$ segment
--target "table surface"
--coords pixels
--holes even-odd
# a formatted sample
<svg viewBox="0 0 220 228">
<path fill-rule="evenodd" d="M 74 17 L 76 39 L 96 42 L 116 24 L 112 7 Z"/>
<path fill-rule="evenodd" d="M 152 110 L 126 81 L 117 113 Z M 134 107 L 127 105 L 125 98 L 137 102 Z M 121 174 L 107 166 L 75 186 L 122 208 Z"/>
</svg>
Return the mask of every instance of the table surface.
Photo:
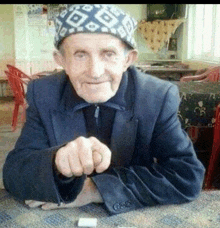
<svg viewBox="0 0 220 228">
<path fill-rule="evenodd" d="M 102 206 L 97 204 L 90 204 L 79 208 L 61 209 L 48 211 L 44 211 L 39 208 L 30 209 L 21 202 L 19 202 L 14 199 L 4 190 L 0 190 L 0 227 L 15 227 L 24 228 L 28 227 L 33 228 L 39 228 L 60 227 L 64 228 L 77 227 L 78 218 L 97 218 L 98 220 L 97 228 L 131 227 L 136 228 L 171 228 L 213 228 L 220 227 L 220 191 L 203 191 L 200 195 L 198 199 L 192 202 L 179 205 L 157 206 L 144 208 L 133 211 L 112 216 L 110 216 Z"/>
<path fill-rule="evenodd" d="M 199 82 L 193 81 L 187 82 L 173 81 L 169 81 L 172 83 L 178 86 L 181 93 L 195 94 L 220 94 L 220 82 Z"/>
<path fill-rule="evenodd" d="M 220 82 L 178 82 L 170 81 L 179 87 L 180 95 L 181 100 L 178 115 L 180 119 L 182 126 L 184 129 L 191 126 L 200 126 L 213 127 L 215 122 L 215 111 L 217 106 L 220 102 Z"/>
<path fill-rule="evenodd" d="M 150 66 L 140 65 L 136 65 L 137 68 L 140 68 L 144 70 L 144 72 L 188 72 L 194 73 L 198 70 L 187 68 L 182 68 L 172 67 L 156 66 Z"/>
</svg>

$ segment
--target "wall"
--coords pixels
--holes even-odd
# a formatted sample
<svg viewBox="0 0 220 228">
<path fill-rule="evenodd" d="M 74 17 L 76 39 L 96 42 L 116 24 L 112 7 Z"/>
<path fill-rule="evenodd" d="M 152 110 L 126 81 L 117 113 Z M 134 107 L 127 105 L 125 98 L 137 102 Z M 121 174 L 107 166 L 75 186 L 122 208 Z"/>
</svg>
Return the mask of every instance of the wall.
<svg viewBox="0 0 220 228">
<path fill-rule="evenodd" d="M 6 64 L 10 64 L 14 65 L 15 63 L 15 55 L 14 36 L 14 20 L 13 9 L 13 5 L 5 4 L 1 4 L 0 7 L 0 78 L 4 78 L 6 77 L 4 71 L 7 70 Z"/>
<path fill-rule="evenodd" d="M 52 53 L 53 53 L 54 47 L 53 45 L 54 29 L 49 26 L 47 22 L 47 14 L 39 15 L 28 15 L 28 9 L 29 11 L 28 5 L 14 5 L 14 15 L 15 21 L 14 19 L 15 29 L 15 52 L 16 60 L 15 65 L 20 69 L 29 75 L 35 74 L 35 73 L 43 71 L 51 71 L 58 67 L 58 66 L 54 61 Z"/>
<path fill-rule="evenodd" d="M 159 54 L 157 52 L 156 54 L 149 48 L 148 48 L 145 40 L 139 31 L 135 31 L 135 37 L 137 44 L 137 48 L 139 52 L 139 62 L 147 62 L 147 60 L 154 60 L 159 58 Z M 147 4 L 115 4 L 124 10 L 132 16 L 138 21 L 139 21 L 147 19 Z M 181 24 L 177 29 L 174 35 L 172 35 L 178 39 L 177 56 L 178 59 L 182 59 L 182 54 L 184 50 L 183 47 L 182 43 L 184 42 L 183 35 L 183 34 L 185 30 L 184 24 Z M 185 4 L 181 4 L 180 7 L 180 12 L 179 12 L 181 17 L 184 17 L 185 13 Z"/>
<path fill-rule="evenodd" d="M 48 26 L 47 19 L 46 15 L 38 15 L 31 17 L 31 15 L 28 15 L 28 9 L 27 5 L 14 5 L 14 9 L 15 41 L 15 46 L 16 66 L 21 69 L 26 73 L 30 75 L 36 73 L 40 71 L 48 70 L 52 70 L 58 66 L 53 59 L 52 53 L 54 49 L 53 44 L 53 26 Z M 146 18 L 146 4 L 117 4 L 117 6 L 126 11 L 138 21 Z M 140 33 L 139 34 L 136 30 L 135 34 L 135 38 L 137 42 L 137 48 L 140 54 L 140 58 L 146 53 L 150 53 L 149 49 L 146 46 L 145 42 Z"/>
<path fill-rule="evenodd" d="M 54 49 L 53 44 L 53 28 L 47 25 L 46 15 L 43 15 L 40 19 L 35 18 L 29 19 L 27 12 L 27 5 L 12 5 L 6 4 L 0 6 L 0 37 L 1 41 L 0 46 L 0 77 L 5 77 L 4 71 L 7 63 L 17 66 L 28 74 L 33 74 L 40 71 L 48 70 L 52 70 L 57 67 L 53 59 L 52 53 Z M 119 7 L 124 10 L 132 16 L 138 21 L 146 19 L 147 9 L 147 4 L 115 4 Z M 154 59 L 155 55 L 147 46 L 144 39 L 140 33 L 141 32 L 135 31 L 135 37 L 137 44 L 137 48 L 139 51 L 139 61 L 144 61 L 148 59 Z M 197 62 L 191 62 L 187 61 L 186 63 L 190 65 L 193 69 L 204 68 L 210 65 L 209 63 Z M 177 35 L 182 36 L 183 30 L 178 27 Z M 182 53 L 184 54 L 185 47 L 183 42 Z"/>
<path fill-rule="evenodd" d="M 147 19 L 147 4 L 116 4 L 116 5 L 132 16 L 138 21 L 140 21 L 144 19 Z M 145 40 L 139 31 L 136 30 L 134 36 L 135 34 L 135 39 L 137 43 L 137 48 L 139 52 L 139 60 L 137 61 L 145 61 L 146 59 L 150 59 L 155 58 L 155 54 L 147 47 Z"/>
</svg>

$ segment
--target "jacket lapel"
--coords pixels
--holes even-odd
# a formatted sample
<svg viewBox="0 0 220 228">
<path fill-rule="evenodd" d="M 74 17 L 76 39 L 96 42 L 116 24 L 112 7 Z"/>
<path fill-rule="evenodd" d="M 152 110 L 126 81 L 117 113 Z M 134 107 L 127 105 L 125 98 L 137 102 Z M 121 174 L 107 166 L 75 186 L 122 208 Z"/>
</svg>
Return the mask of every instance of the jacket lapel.
<svg viewBox="0 0 220 228">
<path fill-rule="evenodd" d="M 81 109 L 71 113 L 57 111 L 55 110 L 51 112 L 53 126 L 54 130 L 54 134 L 56 139 L 57 144 L 60 145 L 64 143 L 66 143 L 75 139 L 80 136 L 82 136 L 86 137 L 86 130 L 84 117 L 82 109 Z"/>
<path fill-rule="evenodd" d="M 111 140 L 112 162 L 112 166 L 127 166 L 130 164 L 134 150 L 135 146 L 136 135 L 137 131 L 138 121 L 133 115 L 133 114 L 130 110 L 128 111 L 123 111 L 117 110 L 113 127 L 112 135 Z"/>
<path fill-rule="evenodd" d="M 75 139 L 80 136 L 82 136 L 86 137 L 86 130 L 85 121 L 82 109 L 84 107 L 89 106 L 89 104 L 84 101 L 72 93 L 74 93 L 72 86 L 69 80 L 67 80 L 62 97 L 60 103 L 60 104 L 57 109 L 53 110 L 49 110 L 51 111 L 51 115 L 52 123 L 54 131 L 55 138 L 58 145 L 68 142 Z"/>
</svg>

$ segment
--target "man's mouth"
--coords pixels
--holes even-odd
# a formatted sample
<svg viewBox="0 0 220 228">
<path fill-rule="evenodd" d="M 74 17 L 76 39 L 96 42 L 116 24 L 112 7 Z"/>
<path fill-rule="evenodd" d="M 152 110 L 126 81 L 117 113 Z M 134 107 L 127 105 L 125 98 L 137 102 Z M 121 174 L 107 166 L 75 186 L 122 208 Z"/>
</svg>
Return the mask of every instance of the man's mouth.
<svg viewBox="0 0 220 228">
<path fill-rule="evenodd" d="M 92 85 L 97 85 L 109 82 L 110 81 L 99 81 L 97 82 L 87 82 L 87 84 Z"/>
</svg>

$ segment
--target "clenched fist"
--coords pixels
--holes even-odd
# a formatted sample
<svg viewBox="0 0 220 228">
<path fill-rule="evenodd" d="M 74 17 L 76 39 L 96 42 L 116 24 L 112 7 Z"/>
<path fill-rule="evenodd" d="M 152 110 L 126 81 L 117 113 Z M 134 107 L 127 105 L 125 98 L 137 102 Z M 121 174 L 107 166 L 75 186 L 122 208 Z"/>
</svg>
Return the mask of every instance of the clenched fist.
<svg viewBox="0 0 220 228">
<path fill-rule="evenodd" d="M 78 138 L 70 142 L 66 145 L 58 150 L 56 154 L 55 161 L 56 166 L 59 172 L 65 176 L 68 177 L 76 176 L 80 176 L 84 174 L 89 175 L 95 170 L 97 173 L 101 173 L 105 171 L 109 167 L 111 160 L 111 152 L 107 146 L 94 137 L 87 138 L 83 137 L 78 137 Z"/>
</svg>

